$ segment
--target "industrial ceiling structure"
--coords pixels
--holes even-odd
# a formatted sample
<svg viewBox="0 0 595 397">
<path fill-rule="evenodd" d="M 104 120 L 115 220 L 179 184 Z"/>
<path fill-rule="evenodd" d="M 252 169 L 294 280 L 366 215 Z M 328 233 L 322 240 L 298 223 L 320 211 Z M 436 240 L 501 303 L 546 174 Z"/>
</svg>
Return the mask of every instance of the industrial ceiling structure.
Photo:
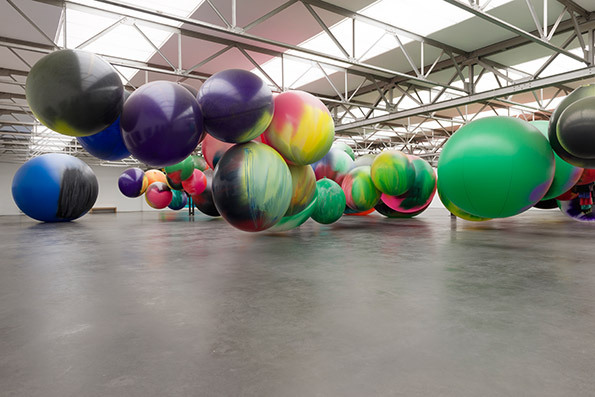
<svg viewBox="0 0 595 397">
<path fill-rule="evenodd" d="M 435 165 L 445 140 L 462 125 L 479 117 L 506 115 L 528 119 L 547 119 L 561 99 L 579 85 L 595 82 L 595 0 L 365 0 L 175 0 L 0 0 L 0 162 L 22 162 L 41 153 L 61 151 L 81 157 L 87 162 L 108 165 L 134 165 L 134 158 L 112 163 L 92 158 L 71 138 L 54 133 L 37 122 L 26 104 L 24 86 L 29 69 L 41 56 L 61 48 L 79 48 L 99 53 L 117 69 L 129 90 L 149 81 L 168 80 L 184 82 L 199 88 L 202 81 L 218 71 L 230 68 L 246 68 L 261 76 L 276 93 L 296 88 L 315 94 L 328 106 L 335 120 L 337 139 L 346 142 L 362 155 L 391 147 L 423 157 Z"/>
</svg>

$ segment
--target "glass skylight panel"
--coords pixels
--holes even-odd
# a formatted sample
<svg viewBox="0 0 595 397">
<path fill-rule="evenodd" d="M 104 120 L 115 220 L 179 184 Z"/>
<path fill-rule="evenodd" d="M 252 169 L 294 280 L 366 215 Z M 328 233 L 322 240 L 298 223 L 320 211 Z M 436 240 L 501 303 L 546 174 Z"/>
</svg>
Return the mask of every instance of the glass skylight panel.
<svg viewBox="0 0 595 397">
<path fill-rule="evenodd" d="M 419 0 L 380 0 L 357 12 L 412 32 L 425 36 L 461 22 L 472 17 L 472 15 L 441 0 L 424 0 L 423 8 L 428 10 L 423 16 L 423 20 L 420 20 L 419 8 L 420 4 Z M 355 27 L 355 57 L 358 61 L 363 62 L 394 49 L 398 47 L 398 42 L 393 36 L 382 29 L 356 20 Z M 322 32 L 301 43 L 301 47 L 336 56 L 342 56 L 341 51 L 325 32 Z M 350 54 L 352 50 L 353 29 L 351 19 L 347 18 L 328 28 Z M 296 88 L 324 77 L 319 70 L 312 69 L 305 76 L 299 77 L 302 73 L 287 63 L 284 68 L 286 82 L 295 80 L 299 78 L 299 85 L 291 86 L 287 84 L 287 88 Z M 281 61 L 276 58 L 261 65 L 266 72 L 271 75 L 280 75 Z M 485 9 L 487 11 L 510 2 L 514 0 L 492 0 Z M 399 39 L 403 45 L 409 43 L 413 40 L 404 35 L 399 35 Z M 291 49 L 287 54 L 299 54 Z"/>
<path fill-rule="evenodd" d="M 67 9 L 67 48 L 75 48 L 112 25 L 118 23 L 113 29 L 83 47 L 84 49 L 98 54 L 146 62 L 156 53 L 155 48 L 146 39 L 143 34 L 159 49 L 173 34 L 168 28 L 160 28 L 149 26 L 142 22 L 136 23 L 142 32 L 133 26 L 134 18 L 127 18 L 118 24 L 120 17 L 103 12 L 91 13 L 75 5 Z M 122 3 L 156 10 L 181 17 L 189 17 L 205 0 L 172 0 L 165 2 L 158 0 L 133 0 Z M 176 27 L 180 27 L 182 23 L 163 18 L 128 10 L 125 10 L 126 14 Z M 97 6 L 106 11 L 123 11 L 118 7 L 95 2 L 91 0 L 77 0 L 77 3 L 92 6 Z M 123 81 L 132 78 L 138 71 L 133 69 L 125 68 L 117 68 L 123 76 Z M 59 34 L 58 43 L 63 43 L 63 29 Z"/>
</svg>

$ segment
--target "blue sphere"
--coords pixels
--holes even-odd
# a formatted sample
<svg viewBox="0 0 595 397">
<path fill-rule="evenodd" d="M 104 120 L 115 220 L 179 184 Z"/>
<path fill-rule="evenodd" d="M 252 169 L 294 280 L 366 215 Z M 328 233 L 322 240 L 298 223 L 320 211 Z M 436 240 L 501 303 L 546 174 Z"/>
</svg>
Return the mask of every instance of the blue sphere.
<svg viewBox="0 0 595 397">
<path fill-rule="evenodd" d="M 120 116 L 114 123 L 104 130 L 96 134 L 84 137 L 77 137 L 77 140 L 86 151 L 92 155 L 100 159 L 114 161 L 121 160 L 131 155 L 124 143 L 121 132 L 120 123 Z"/>
<path fill-rule="evenodd" d="M 104 130 L 92 135 L 81 137 L 77 137 L 77 140 L 86 151 L 93 156 L 103 160 L 114 161 L 120 160 L 130 156 L 130 152 L 126 147 L 123 140 L 120 123 L 120 117 L 118 117 L 111 125 Z M 124 90 L 124 101 L 126 101 L 130 95 L 130 93 Z"/>
<path fill-rule="evenodd" d="M 46 222 L 53 222 L 70 221 L 81 217 L 91 209 L 98 197 L 98 184 L 97 179 L 91 168 L 81 160 L 67 154 L 50 153 L 31 159 L 21 166 L 14 175 L 12 183 L 12 193 L 14 201 L 21 211 L 33 219 Z"/>
</svg>

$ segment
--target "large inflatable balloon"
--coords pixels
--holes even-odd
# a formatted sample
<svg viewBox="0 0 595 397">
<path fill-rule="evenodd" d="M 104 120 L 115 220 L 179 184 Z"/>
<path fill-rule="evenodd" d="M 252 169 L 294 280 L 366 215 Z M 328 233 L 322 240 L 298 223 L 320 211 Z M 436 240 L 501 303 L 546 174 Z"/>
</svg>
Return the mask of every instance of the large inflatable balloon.
<svg viewBox="0 0 595 397">
<path fill-rule="evenodd" d="M 455 205 L 466 212 L 482 218 L 500 218 L 515 215 L 529 209 L 544 197 L 552 182 L 554 174 L 554 156 L 547 140 L 536 127 L 523 120 L 509 117 L 488 117 L 473 121 L 459 129 L 445 144 L 438 163 L 438 178 L 441 182 L 442 193 Z"/>
<path fill-rule="evenodd" d="M 240 69 L 229 69 L 214 74 L 206 80 L 199 90 L 198 101 L 202 109 L 204 117 L 204 127 L 208 133 L 217 139 L 230 143 L 243 143 L 254 139 L 262 134 L 268 126 L 273 116 L 274 105 L 272 92 L 261 78 L 249 71 Z"/>
<path fill-rule="evenodd" d="M 577 156 L 566 150 L 562 145 L 558 138 L 559 130 L 558 132 L 559 122 L 562 114 L 569 106 L 582 99 L 595 96 L 595 84 L 591 84 L 579 87 L 561 101 L 552 114 L 549 124 L 548 133 L 549 141 L 554 152 L 565 161 L 578 167 L 591 168 L 595 168 L 595 166 L 591 160 Z M 564 131 L 560 133 L 564 136 Z"/>
<path fill-rule="evenodd" d="M 212 191 L 215 204 L 220 214 L 232 225 L 241 230 L 253 232 L 266 230 L 281 220 L 290 205 L 292 194 L 292 179 L 288 166 L 280 155 L 270 147 L 264 144 L 255 142 L 250 142 L 236 145 L 227 151 L 216 166 L 212 184 Z"/>
<path fill-rule="evenodd" d="M 287 91 L 276 96 L 274 101 L 275 107 L 273 118 L 268 128 L 263 135 L 263 142 L 273 147 L 290 163 L 298 165 L 304 165 L 311 164 L 321 159 L 328 153 L 334 138 L 334 123 L 329 111 L 319 99 L 308 93 L 301 91 Z"/>
<path fill-rule="evenodd" d="M 202 113 L 196 100 L 188 90 L 178 84 L 167 81 L 155 81 L 144 85 L 132 93 L 124 106 L 121 118 L 122 135 L 126 146 L 134 157 L 145 164 L 158 168 L 176 164 L 187 158 L 192 153 L 204 136 L 202 124 Z"/>
<path fill-rule="evenodd" d="M 113 67 L 99 56 L 86 51 L 65 49 L 53 52 L 43 57 L 31 68 L 26 81 L 26 98 L 30 108 L 39 121 L 49 128 L 59 133 L 71 136 L 86 136 L 95 134 L 106 129 L 120 116 L 124 99 L 123 95 L 124 91 L 120 77 Z"/>
<path fill-rule="evenodd" d="M 79 159 L 66 154 L 51 153 L 39 156 L 28 161 L 19 168 L 13 178 L 12 185 L 12 196 L 17 206 L 28 216 L 39 221 L 48 222 L 71 221 L 84 215 L 93 207 L 98 195 L 98 184 L 96 176 L 90 167 Z"/>
<path fill-rule="evenodd" d="M 139 168 L 136 167 L 125 170 L 120 176 L 118 180 L 118 186 L 121 193 L 127 197 L 134 198 L 141 196 L 146 190 L 149 184 L 148 178 L 143 171 Z"/>
</svg>

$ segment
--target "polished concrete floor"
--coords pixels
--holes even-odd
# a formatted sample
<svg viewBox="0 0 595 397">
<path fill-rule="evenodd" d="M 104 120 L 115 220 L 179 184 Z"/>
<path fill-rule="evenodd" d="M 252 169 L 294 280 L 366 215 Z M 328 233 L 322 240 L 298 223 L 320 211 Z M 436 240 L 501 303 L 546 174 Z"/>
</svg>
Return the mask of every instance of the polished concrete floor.
<svg viewBox="0 0 595 397">
<path fill-rule="evenodd" d="M 197 215 L 191 222 L 186 214 L 141 213 L 90 215 L 70 224 L 40 224 L 23 217 L 0 217 L 0 396 L 146 396 L 595 396 L 595 263 L 593 245 L 594 226 L 571 221 L 558 212 L 533 210 L 515 218 L 478 224 L 452 220 L 444 210 L 430 209 L 417 219 L 392 221 L 378 217 L 348 217 L 331 227 L 308 222 L 300 229 L 284 235 L 250 234 L 235 230 L 223 222 Z"/>
</svg>

